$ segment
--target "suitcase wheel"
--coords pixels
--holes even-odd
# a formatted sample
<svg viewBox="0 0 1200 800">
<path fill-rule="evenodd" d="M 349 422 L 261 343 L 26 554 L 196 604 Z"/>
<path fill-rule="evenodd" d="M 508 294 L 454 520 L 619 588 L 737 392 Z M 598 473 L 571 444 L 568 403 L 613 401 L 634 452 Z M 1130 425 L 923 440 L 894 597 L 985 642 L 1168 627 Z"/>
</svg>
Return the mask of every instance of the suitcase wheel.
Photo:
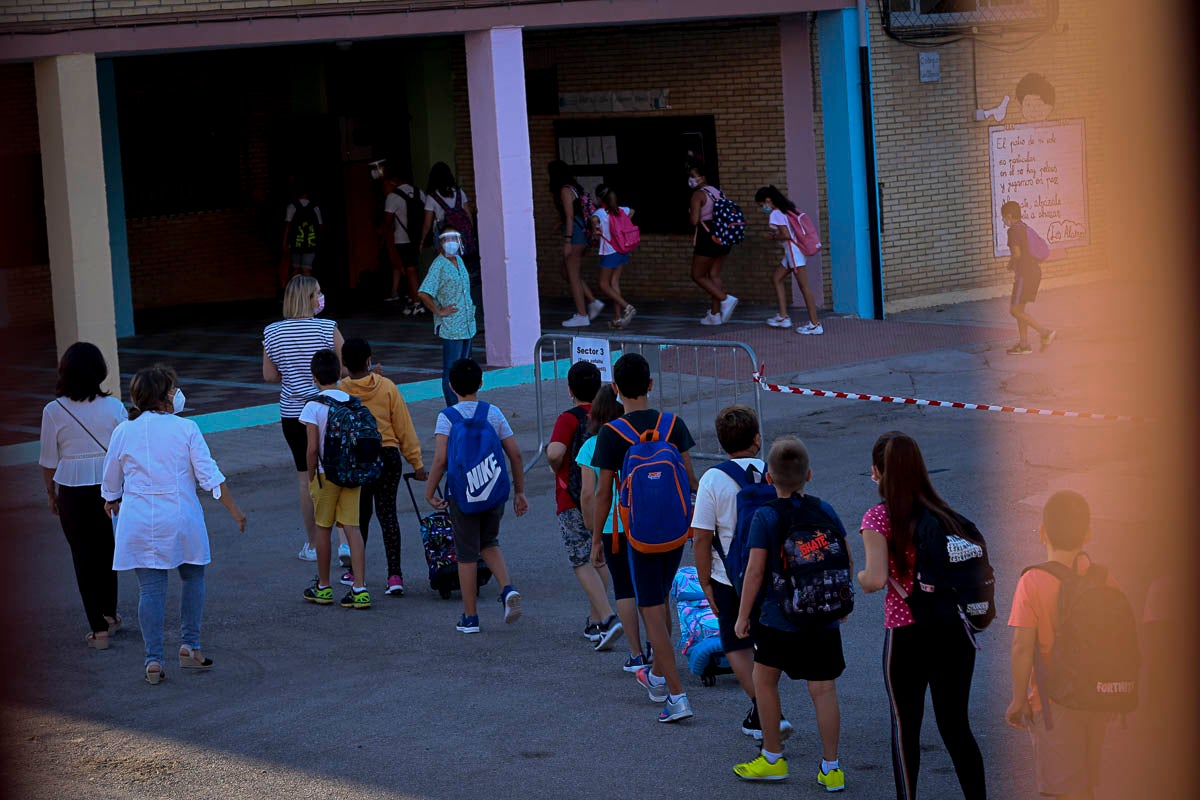
<svg viewBox="0 0 1200 800">
<path fill-rule="evenodd" d="M 440 597 L 444 600 L 447 600 L 451 598 L 451 590 L 447 589 L 440 589 L 439 592 Z"/>
<path fill-rule="evenodd" d="M 702 683 L 705 687 L 714 687 L 716 683 L 716 676 L 714 675 L 706 674 L 701 677 Z"/>
</svg>

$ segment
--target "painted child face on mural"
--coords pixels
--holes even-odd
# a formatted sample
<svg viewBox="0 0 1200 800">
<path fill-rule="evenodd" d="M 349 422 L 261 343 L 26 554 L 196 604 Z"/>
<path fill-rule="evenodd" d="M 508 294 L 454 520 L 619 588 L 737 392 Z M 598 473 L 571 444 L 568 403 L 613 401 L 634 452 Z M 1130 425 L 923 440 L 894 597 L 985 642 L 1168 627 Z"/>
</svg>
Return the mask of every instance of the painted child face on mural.
<svg viewBox="0 0 1200 800">
<path fill-rule="evenodd" d="M 1016 88 L 1016 95 L 1018 102 L 1021 106 L 1023 115 L 1026 121 L 1035 122 L 1046 120 L 1052 112 L 1056 101 L 1056 93 L 1052 84 L 1043 76 L 1037 73 L 1029 73 L 1020 80 Z"/>
</svg>

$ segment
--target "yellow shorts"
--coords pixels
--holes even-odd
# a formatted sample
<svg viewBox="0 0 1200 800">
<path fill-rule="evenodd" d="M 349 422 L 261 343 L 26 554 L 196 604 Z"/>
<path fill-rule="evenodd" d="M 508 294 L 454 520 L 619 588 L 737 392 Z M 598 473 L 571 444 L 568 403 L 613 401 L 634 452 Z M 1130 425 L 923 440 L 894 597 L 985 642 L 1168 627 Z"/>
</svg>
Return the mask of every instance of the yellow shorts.
<svg viewBox="0 0 1200 800">
<path fill-rule="evenodd" d="M 316 525 L 323 528 L 332 528 L 336 523 L 357 527 L 360 523 L 360 513 L 359 508 L 361 487 L 347 488 L 336 485 L 320 474 L 309 485 L 310 493 L 314 503 Z"/>
</svg>

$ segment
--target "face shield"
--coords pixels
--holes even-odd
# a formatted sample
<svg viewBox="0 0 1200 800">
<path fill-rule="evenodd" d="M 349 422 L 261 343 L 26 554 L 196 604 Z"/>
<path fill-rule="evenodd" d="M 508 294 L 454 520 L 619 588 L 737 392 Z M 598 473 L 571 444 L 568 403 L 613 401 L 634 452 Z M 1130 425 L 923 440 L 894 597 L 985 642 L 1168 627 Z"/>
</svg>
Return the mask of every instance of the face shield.
<svg viewBox="0 0 1200 800">
<path fill-rule="evenodd" d="M 447 256 L 453 257 L 460 255 L 462 251 L 462 237 L 460 233 L 456 231 L 448 231 L 439 235 L 439 242 L 443 253 Z"/>
</svg>

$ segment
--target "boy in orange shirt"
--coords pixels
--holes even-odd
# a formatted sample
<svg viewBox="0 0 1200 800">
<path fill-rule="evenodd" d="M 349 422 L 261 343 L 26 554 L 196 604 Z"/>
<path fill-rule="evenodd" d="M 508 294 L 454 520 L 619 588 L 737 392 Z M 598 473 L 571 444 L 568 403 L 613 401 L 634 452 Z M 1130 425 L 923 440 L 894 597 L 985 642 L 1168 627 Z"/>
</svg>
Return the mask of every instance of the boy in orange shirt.
<svg viewBox="0 0 1200 800">
<path fill-rule="evenodd" d="M 1106 725 L 1110 717 L 1107 713 L 1068 708 L 1040 696 L 1034 673 L 1035 656 L 1047 664 L 1052 651 L 1059 620 L 1060 579 L 1046 569 L 1031 568 L 1022 575 L 1017 585 L 1008 624 L 1013 630 L 1011 661 L 1012 700 L 1006 713 L 1006 721 L 1011 727 L 1029 729 L 1033 742 L 1038 788 L 1040 795 L 1068 800 L 1093 800 L 1093 790 L 1099 783 L 1101 754 Z M 1083 548 L 1090 538 L 1090 510 L 1085 499 L 1074 491 L 1060 491 L 1050 497 L 1043 510 L 1043 521 L 1037 533 L 1046 548 L 1048 562 L 1077 570 Z M 1090 560 L 1085 554 L 1082 561 L 1090 566 Z"/>
</svg>

